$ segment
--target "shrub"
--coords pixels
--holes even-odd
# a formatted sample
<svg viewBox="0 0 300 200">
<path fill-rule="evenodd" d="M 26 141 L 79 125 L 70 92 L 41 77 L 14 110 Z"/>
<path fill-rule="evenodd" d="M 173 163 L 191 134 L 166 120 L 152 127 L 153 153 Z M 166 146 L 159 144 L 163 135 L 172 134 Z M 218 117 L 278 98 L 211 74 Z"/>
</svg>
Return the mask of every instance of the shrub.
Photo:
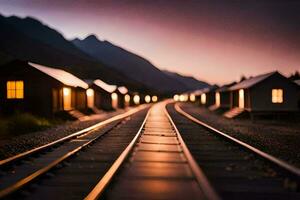
<svg viewBox="0 0 300 200">
<path fill-rule="evenodd" d="M 42 130 L 50 126 L 50 124 L 48 120 L 34 116 L 30 114 L 26 113 L 15 113 L 8 121 L 7 126 L 9 133 L 14 134 L 20 134 L 37 131 Z"/>
<path fill-rule="evenodd" d="M 8 134 L 8 132 L 7 121 L 0 119 L 0 136 L 4 136 L 4 135 Z"/>
</svg>

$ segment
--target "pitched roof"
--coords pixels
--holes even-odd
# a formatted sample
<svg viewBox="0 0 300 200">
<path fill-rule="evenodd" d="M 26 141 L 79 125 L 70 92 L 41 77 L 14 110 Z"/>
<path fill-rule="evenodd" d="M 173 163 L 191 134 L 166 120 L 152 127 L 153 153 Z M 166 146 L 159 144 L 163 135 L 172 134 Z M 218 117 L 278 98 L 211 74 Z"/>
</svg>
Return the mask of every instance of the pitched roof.
<svg viewBox="0 0 300 200">
<path fill-rule="evenodd" d="M 99 79 L 98 79 L 93 82 L 93 83 L 104 90 L 110 93 L 114 92 L 117 88 L 117 86 L 115 85 L 110 85 L 106 83 Z"/>
<path fill-rule="evenodd" d="M 299 80 L 295 80 L 294 82 L 300 86 L 300 78 Z"/>
<path fill-rule="evenodd" d="M 229 90 L 232 90 L 245 89 L 249 88 L 264 80 L 272 75 L 279 72 L 275 71 L 273 72 L 272 72 L 256 76 L 245 80 L 236 84 L 229 88 Z"/>
<path fill-rule="evenodd" d="M 215 85 L 208 87 L 194 91 L 193 94 L 197 96 L 202 94 L 205 93 L 216 91 L 215 90 L 219 87 Z"/>
<path fill-rule="evenodd" d="M 220 92 L 224 92 L 229 91 L 229 88 L 237 83 L 235 82 L 231 83 L 230 83 L 222 86 L 215 91 Z"/>
<path fill-rule="evenodd" d="M 124 86 L 120 86 L 119 88 L 118 86 L 118 89 L 121 94 L 125 94 L 128 93 L 128 89 Z"/>
<path fill-rule="evenodd" d="M 65 85 L 73 87 L 80 87 L 86 89 L 88 88 L 88 84 L 83 81 L 70 73 L 60 69 L 48 67 L 38 64 L 30 62 L 28 62 L 29 65 L 46 74 L 57 80 Z"/>
</svg>

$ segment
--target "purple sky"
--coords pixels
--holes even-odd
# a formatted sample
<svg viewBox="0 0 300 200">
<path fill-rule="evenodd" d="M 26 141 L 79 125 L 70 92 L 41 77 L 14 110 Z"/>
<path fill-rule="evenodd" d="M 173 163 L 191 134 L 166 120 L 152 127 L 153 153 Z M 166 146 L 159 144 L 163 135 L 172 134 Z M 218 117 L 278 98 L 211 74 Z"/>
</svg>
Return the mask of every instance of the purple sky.
<svg viewBox="0 0 300 200">
<path fill-rule="evenodd" d="M 134 1 L 117 0 L 115 1 L 91 0 L 0 0 L 0 13 L 5 15 L 32 16 L 41 20 L 46 24 L 60 31 L 66 38 L 71 39 L 75 37 L 83 38 L 92 33 L 96 34 L 101 39 L 105 39 L 147 58 L 159 68 L 166 69 L 197 77 L 208 82 L 220 84 L 238 80 L 242 74 L 248 76 L 271 71 L 278 70 L 287 75 L 300 69 L 300 1 L 282 0 L 246 0 L 240 1 L 236 0 L 220 1 L 222 0 L 188 1 L 163 0 L 149 1 L 138 0 Z"/>
</svg>

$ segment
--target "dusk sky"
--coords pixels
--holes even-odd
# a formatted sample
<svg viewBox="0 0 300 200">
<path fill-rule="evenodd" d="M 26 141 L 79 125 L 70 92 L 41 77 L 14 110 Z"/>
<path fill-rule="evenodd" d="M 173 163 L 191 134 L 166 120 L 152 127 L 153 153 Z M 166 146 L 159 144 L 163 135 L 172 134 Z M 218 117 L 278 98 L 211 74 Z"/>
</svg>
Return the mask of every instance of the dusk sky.
<svg viewBox="0 0 300 200">
<path fill-rule="evenodd" d="M 278 70 L 288 75 L 296 70 L 300 70 L 300 1 L 279 0 L 223 1 L 219 0 L 195 1 L 185 1 L 165 0 L 147 1 L 139 0 L 135 1 L 69 0 L 0 0 L 0 13 L 6 16 L 13 15 L 22 16 L 32 16 L 61 32 L 68 40 L 76 37 L 83 38 L 92 33 L 97 35 L 99 39 L 106 40 L 147 58 L 160 69 L 166 69 L 193 76 L 211 83 L 223 84 L 239 79 L 242 74 L 248 76 Z"/>
</svg>

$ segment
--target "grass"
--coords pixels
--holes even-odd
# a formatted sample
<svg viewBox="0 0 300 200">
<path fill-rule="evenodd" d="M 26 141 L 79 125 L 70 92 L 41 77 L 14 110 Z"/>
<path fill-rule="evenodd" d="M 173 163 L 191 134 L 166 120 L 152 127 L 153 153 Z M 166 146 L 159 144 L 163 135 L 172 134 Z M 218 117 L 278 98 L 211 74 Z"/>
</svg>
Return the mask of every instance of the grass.
<svg viewBox="0 0 300 200">
<path fill-rule="evenodd" d="M 43 130 L 50 127 L 52 124 L 49 120 L 35 116 L 31 114 L 27 113 L 16 113 L 11 116 L 6 118 L 4 118 L 0 119 L 0 134 L 1 136 L 10 135 L 18 135 L 27 133 L 32 132 Z"/>
</svg>

